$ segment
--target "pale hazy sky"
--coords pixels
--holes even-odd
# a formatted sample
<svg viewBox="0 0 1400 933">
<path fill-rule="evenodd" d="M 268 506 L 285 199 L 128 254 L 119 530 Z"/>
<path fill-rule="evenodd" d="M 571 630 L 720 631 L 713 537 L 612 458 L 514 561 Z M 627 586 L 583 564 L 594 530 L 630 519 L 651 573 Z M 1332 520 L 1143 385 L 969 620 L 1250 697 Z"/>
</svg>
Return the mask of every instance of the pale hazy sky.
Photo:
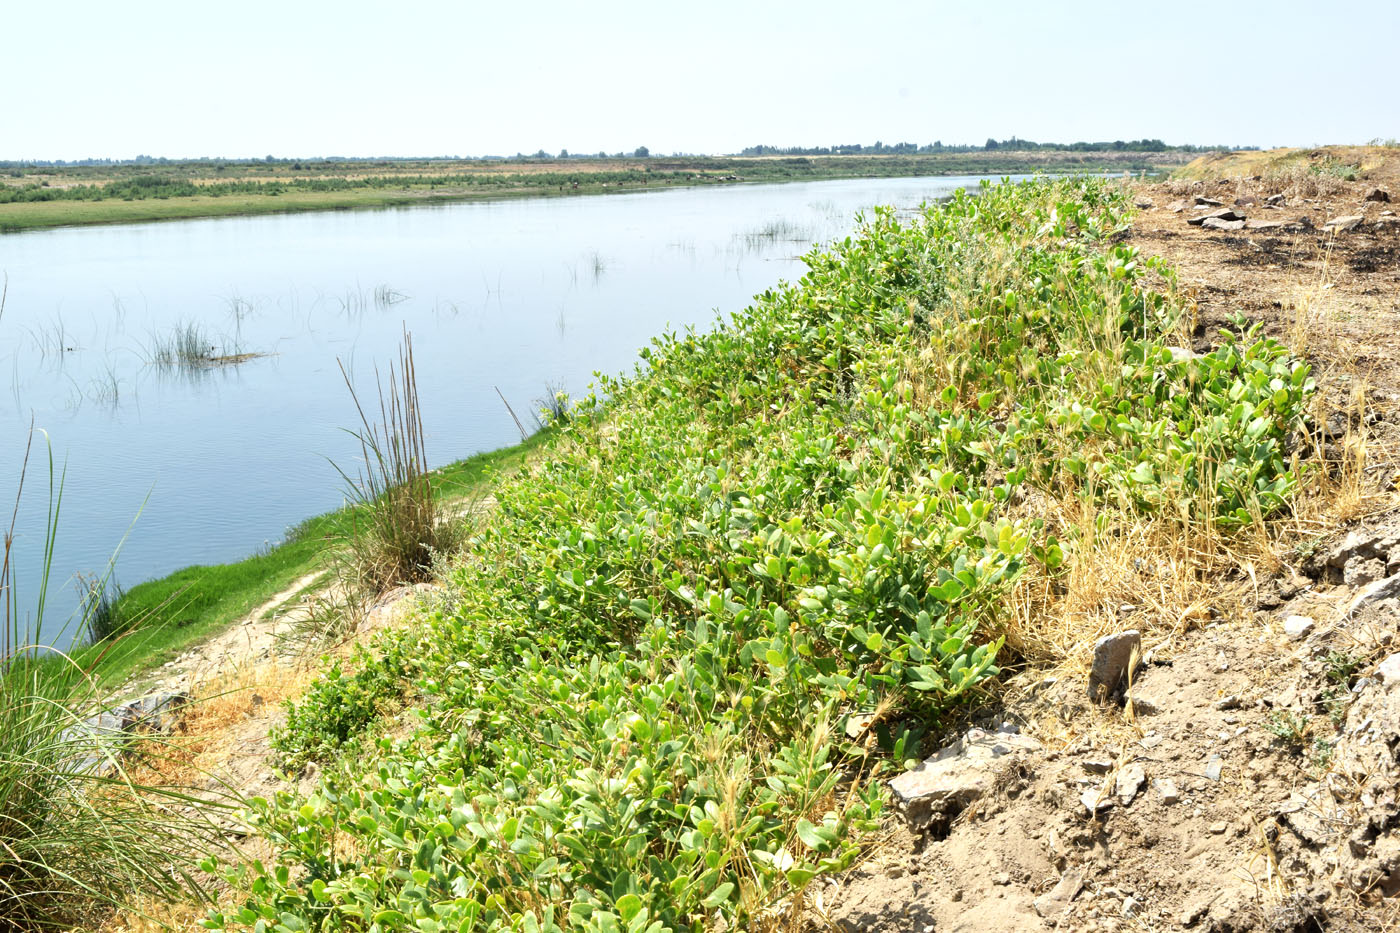
<svg viewBox="0 0 1400 933">
<path fill-rule="evenodd" d="M 0 4 L 0 159 L 162 156 L 470 155 L 569 150 L 727 152 L 753 144 L 816 145 L 850 142 L 982 142 L 989 136 L 1061 141 L 1160 137 L 1172 143 L 1302 145 L 1400 137 L 1400 0 L 1098 2 L 1094 0 L 953 2 L 702 0 L 696 3 L 415 0 L 278 0 L 4 3 Z"/>
</svg>

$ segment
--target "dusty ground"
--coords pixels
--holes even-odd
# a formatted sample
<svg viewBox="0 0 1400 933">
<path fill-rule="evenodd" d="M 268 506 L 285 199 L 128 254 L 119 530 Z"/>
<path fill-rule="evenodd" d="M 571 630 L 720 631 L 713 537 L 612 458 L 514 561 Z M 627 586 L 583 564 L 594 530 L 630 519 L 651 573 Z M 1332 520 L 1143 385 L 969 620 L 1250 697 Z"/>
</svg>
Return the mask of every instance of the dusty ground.
<svg viewBox="0 0 1400 933">
<path fill-rule="evenodd" d="M 1269 559 L 1219 582 L 1218 603 L 1143 645 L 1147 661 L 1136 673 L 1127 702 L 1097 708 L 1086 697 L 1083 656 L 1052 670 L 1024 671 L 979 725 L 1014 730 L 1034 749 L 998 757 L 992 789 L 969 805 L 955 804 L 927 827 L 890 814 L 888 839 L 862 866 L 808 896 L 810 928 L 850 931 L 1131 930 L 1265 931 L 1400 930 L 1400 824 L 1395 803 L 1400 774 L 1400 669 L 1381 663 L 1400 649 L 1400 604 L 1389 547 L 1400 540 L 1395 453 L 1400 442 L 1400 225 L 1389 202 L 1363 200 L 1377 186 L 1400 202 L 1400 150 L 1295 152 L 1291 172 L 1269 171 L 1270 159 L 1256 154 L 1240 178 L 1222 174 L 1238 164 L 1212 161 L 1196 166 L 1200 182 L 1175 181 L 1135 189 L 1142 210 L 1126 241 L 1177 266 L 1180 284 L 1197 302 L 1193 349 L 1207 351 L 1222 331 L 1255 324 L 1309 356 L 1321 387 L 1315 436 L 1298 453 L 1324 459 L 1326 478 L 1313 487 Z M 1248 217 L 1240 230 L 1211 230 L 1186 222 L 1220 207 L 1195 205 L 1198 194 Z M 1348 159 L 1366 168 L 1355 181 L 1324 179 L 1319 192 L 1309 168 Z M 1144 606 L 1117 606 L 1121 629 L 1149 628 Z M 1361 216 L 1350 231 L 1323 230 L 1334 217 Z"/>
</svg>

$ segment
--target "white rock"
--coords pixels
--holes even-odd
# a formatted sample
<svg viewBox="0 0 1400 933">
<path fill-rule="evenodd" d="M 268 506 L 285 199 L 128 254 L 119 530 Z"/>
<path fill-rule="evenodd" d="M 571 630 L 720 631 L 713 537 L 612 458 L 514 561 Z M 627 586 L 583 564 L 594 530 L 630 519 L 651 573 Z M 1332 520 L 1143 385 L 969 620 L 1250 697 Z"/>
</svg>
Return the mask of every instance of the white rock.
<svg viewBox="0 0 1400 933">
<path fill-rule="evenodd" d="M 1314 620 L 1309 617 L 1295 614 L 1287 616 L 1283 621 L 1284 634 L 1293 639 L 1304 638 L 1315 626 Z"/>
<path fill-rule="evenodd" d="M 924 830 L 939 816 L 954 817 L 975 800 L 992 790 L 999 776 L 1012 760 L 1043 752 L 1043 745 L 1032 738 L 1002 731 L 988 733 L 980 729 L 972 729 L 965 736 L 926 760 L 913 770 L 903 773 L 889 782 L 896 808 L 902 813 L 911 829 L 918 831 Z"/>
</svg>

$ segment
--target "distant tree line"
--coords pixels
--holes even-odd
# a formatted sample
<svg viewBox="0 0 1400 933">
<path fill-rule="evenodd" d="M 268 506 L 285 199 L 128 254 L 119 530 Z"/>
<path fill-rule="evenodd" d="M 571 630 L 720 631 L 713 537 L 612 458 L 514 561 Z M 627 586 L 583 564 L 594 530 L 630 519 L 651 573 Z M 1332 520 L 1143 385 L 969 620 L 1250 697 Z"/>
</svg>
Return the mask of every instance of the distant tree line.
<svg viewBox="0 0 1400 933">
<path fill-rule="evenodd" d="M 1005 141 L 989 137 L 983 145 L 903 142 L 891 144 L 876 141 L 873 145 L 845 144 L 812 147 L 759 145 L 746 147 L 737 156 L 793 156 L 964 153 L 999 150 L 1021 152 L 1041 150 L 1084 152 L 1202 152 L 1224 150 L 1257 150 L 1259 146 L 1193 145 L 1169 145 L 1159 139 L 1149 139 L 1062 143 L 1031 141 L 1013 136 Z M 132 159 L 91 158 L 75 160 L 0 160 L 0 169 L 130 166 L 173 166 L 199 163 L 220 166 L 235 166 L 255 163 L 291 166 L 295 170 L 301 169 L 301 163 L 376 163 L 383 165 L 400 161 L 425 162 L 474 160 L 493 161 L 647 158 L 653 156 L 648 147 L 641 146 L 631 151 L 585 153 L 563 149 L 556 155 L 541 149 L 531 154 L 519 152 L 512 156 L 489 155 L 474 157 L 450 155 L 406 158 L 332 156 L 298 159 L 267 156 L 261 159 L 233 159 L 218 157 L 203 157 L 196 159 L 176 159 L 139 155 Z M 675 152 L 670 157 L 706 158 L 703 154 Z"/>
<path fill-rule="evenodd" d="M 741 151 L 742 156 L 797 155 L 911 154 L 960 153 L 983 151 L 1034 151 L 1039 150 L 1089 152 L 1115 151 L 1120 152 L 1201 152 L 1228 149 L 1257 149 L 1257 146 L 1223 146 L 1169 145 L 1159 139 L 1148 139 L 1066 143 L 1038 142 L 1012 137 L 1006 140 L 987 139 L 983 145 L 967 144 L 945 144 L 939 140 L 925 145 L 905 141 L 889 145 L 879 141 L 869 146 L 861 144 L 842 144 L 825 147 L 778 147 L 766 145 L 751 146 Z"/>
</svg>

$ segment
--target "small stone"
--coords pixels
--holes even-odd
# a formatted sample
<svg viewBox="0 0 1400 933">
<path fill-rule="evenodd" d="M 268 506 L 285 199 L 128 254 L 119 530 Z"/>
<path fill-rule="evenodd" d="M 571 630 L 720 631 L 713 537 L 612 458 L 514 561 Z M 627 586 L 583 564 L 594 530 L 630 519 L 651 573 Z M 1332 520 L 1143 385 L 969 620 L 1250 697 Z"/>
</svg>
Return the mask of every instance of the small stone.
<svg viewBox="0 0 1400 933">
<path fill-rule="evenodd" d="M 1290 638 L 1295 640 L 1305 637 L 1315 626 L 1314 620 L 1309 617 L 1295 614 L 1287 616 L 1283 621 L 1284 632 Z"/>
<path fill-rule="evenodd" d="M 1143 748 L 1149 750 L 1153 749 L 1162 743 L 1164 737 L 1154 734 L 1147 734 L 1138 742 Z"/>
<path fill-rule="evenodd" d="M 1246 222 L 1247 229 L 1264 231 L 1281 229 L 1287 225 L 1282 221 L 1263 221 L 1251 219 Z"/>
<path fill-rule="evenodd" d="M 1132 699 L 1132 708 L 1135 716 L 1153 716 L 1159 714 L 1161 711 L 1159 704 L 1151 698 L 1135 696 Z"/>
<path fill-rule="evenodd" d="M 1361 587 L 1379 580 L 1386 576 L 1385 562 L 1379 558 L 1369 558 L 1358 555 L 1348 560 L 1344 566 L 1343 581 L 1346 585 L 1354 587 Z"/>
<path fill-rule="evenodd" d="M 1217 821 L 1209 826 L 1209 832 L 1214 835 L 1223 835 L 1228 829 L 1228 824 L 1224 821 Z"/>
<path fill-rule="evenodd" d="M 1112 770 L 1113 765 L 1113 761 L 1108 759 L 1089 759 L 1081 762 L 1083 769 L 1090 774 L 1105 774 Z"/>
<path fill-rule="evenodd" d="M 1136 915 L 1141 909 L 1142 902 L 1130 896 L 1124 899 L 1122 909 L 1122 916 L 1126 918 L 1130 918 Z"/>
<path fill-rule="evenodd" d="M 1064 873 L 1054 889 L 1034 901 L 1034 907 L 1039 916 L 1047 920 L 1057 920 L 1065 914 L 1083 885 L 1083 875 L 1078 869 L 1071 869 Z"/>
<path fill-rule="evenodd" d="M 1241 698 L 1237 695 L 1230 695 L 1216 701 L 1213 705 L 1214 709 L 1221 711 L 1231 710 L 1240 708 L 1241 704 Z"/>
<path fill-rule="evenodd" d="M 1222 202 L 1203 195 L 1197 195 L 1194 199 L 1194 203 L 1199 206 L 1205 206 L 1218 207 L 1222 206 Z"/>
<path fill-rule="evenodd" d="M 1181 793 L 1174 781 L 1168 778 L 1162 778 L 1154 780 L 1154 785 L 1165 804 L 1175 804 L 1181 801 Z"/>
<path fill-rule="evenodd" d="M 1006 886 L 1011 884 L 1011 877 L 1009 873 L 1001 872 L 993 877 L 993 883 L 998 886 Z"/>
<path fill-rule="evenodd" d="M 1185 908 L 1180 916 L 1180 926 L 1185 927 L 1191 927 L 1204 916 L 1209 909 L 1215 897 L 1206 893 Z"/>
<path fill-rule="evenodd" d="M 1267 204 L 1276 206 L 1281 205 L 1285 202 L 1285 196 L 1281 193 L 1277 193 L 1272 195 L 1271 195 L 1265 199 Z"/>
<path fill-rule="evenodd" d="M 1400 683 L 1400 653 L 1387 656 L 1376 669 L 1375 675 L 1388 691 Z"/>
<path fill-rule="evenodd" d="M 1391 199 L 1388 193 L 1383 189 L 1377 187 L 1372 189 L 1365 195 L 1364 200 L 1368 202 L 1375 202 L 1388 203 Z"/>
<path fill-rule="evenodd" d="M 1209 217 L 1203 220 L 1201 225 L 1203 229 L 1208 229 L 1224 231 L 1236 231 L 1244 229 L 1246 221 L 1243 219 L 1231 220 Z"/>
<path fill-rule="evenodd" d="M 1327 221 L 1323 226 L 1324 231 L 1329 230 L 1336 232 L 1345 232 L 1353 230 L 1363 222 L 1364 218 L 1362 215 L 1346 215 L 1337 217 Z"/>
<path fill-rule="evenodd" d="M 1139 198 L 1134 201 L 1134 205 L 1136 208 L 1145 210 L 1150 209 L 1155 205 L 1150 199 L 1143 198 Z"/>
<path fill-rule="evenodd" d="M 1222 758 L 1216 754 L 1212 754 L 1207 761 L 1205 772 L 1205 776 L 1210 780 L 1217 783 L 1221 777 L 1223 766 Z"/>
<path fill-rule="evenodd" d="M 1091 817 L 1096 815 L 1100 811 L 1110 809 L 1113 804 L 1112 798 L 1104 794 L 1099 790 L 1088 790 L 1081 794 L 1080 801 Z"/>
<path fill-rule="evenodd" d="M 1095 644 L 1093 661 L 1088 683 L 1088 695 L 1094 701 L 1101 702 L 1114 693 L 1134 662 L 1141 649 L 1141 635 L 1136 629 L 1101 637 Z"/>
<path fill-rule="evenodd" d="M 1128 766 L 1118 773 L 1115 783 L 1115 794 L 1122 805 L 1127 806 L 1131 804 L 1144 785 L 1146 780 L 1145 772 L 1141 765 L 1135 763 Z"/>
<path fill-rule="evenodd" d="M 912 831 L 922 831 L 941 817 L 953 818 L 974 801 L 995 787 L 999 775 L 1015 758 L 1033 755 L 1043 751 L 1041 743 L 1029 737 L 999 731 L 992 734 L 980 729 L 971 729 L 962 738 L 941 750 L 917 767 L 894 778 L 889 783 L 897 810 L 903 815 Z"/>
<path fill-rule="evenodd" d="M 1246 220 L 1246 216 L 1237 212 L 1232 208 L 1222 208 L 1213 212 L 1188 219 L 1188 225 L 1201 226 L 1208 220 L 1215 220 L 1229 222 Z"/>
</svg>

